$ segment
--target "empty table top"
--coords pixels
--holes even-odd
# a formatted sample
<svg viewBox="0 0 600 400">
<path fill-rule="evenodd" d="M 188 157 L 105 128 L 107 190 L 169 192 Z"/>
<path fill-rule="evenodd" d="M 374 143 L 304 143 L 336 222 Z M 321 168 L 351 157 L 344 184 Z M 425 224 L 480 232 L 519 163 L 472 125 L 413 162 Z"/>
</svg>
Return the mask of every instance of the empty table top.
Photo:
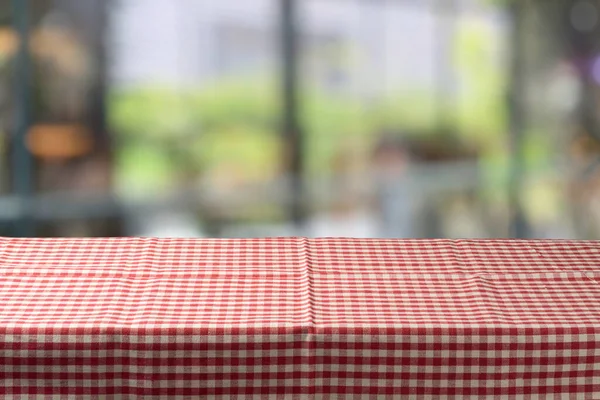
<svg viewBox="0 0 600 400">
<path fill-rule="evenodd" d="M 584 241 L 461 240 L 391 240 L 335 238 L 201 239 L 113 238 L 105 239 L 0 239 L 0 395 L 17 397 L 156 398 L 354 398 L 359 399 L 528 398 L 600 398 L 600 242 Z"/>
</svg>

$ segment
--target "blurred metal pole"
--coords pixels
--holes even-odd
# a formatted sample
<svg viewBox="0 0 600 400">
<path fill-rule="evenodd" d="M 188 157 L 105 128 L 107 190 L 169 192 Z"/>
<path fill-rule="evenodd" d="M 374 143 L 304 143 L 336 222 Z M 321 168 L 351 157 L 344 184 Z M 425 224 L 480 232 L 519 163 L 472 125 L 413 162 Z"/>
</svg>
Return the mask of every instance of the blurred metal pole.
<svg viewBox="0 0 600 400">
<path fill-rule="evenodd" d="M 289 216 L 297 227 L 302 228 L 306 218 L 306 199 L 303 178 L 303 140 L 298 115 L 298 58 L 297 5 L 296 0 L 279 0 L 280 8 L 280 39 L 282 63 L 282 124 L 282 133 L 285 146 L 284 161 L 291 180 L 292 201 L 289 207 Z"/>
<path fill-rule="evenodd" d="M 25 211 L 16 223 L 15 230 L 15 236 L 33 236 L 35 232 L 34 220 L 28 211 L 28 207 L 31 202 L 34 190 L 33 173 L 33 159 L 25 144 L 26 136 L 30 126 L 31 110 L 31 88 L 32 84 L 31 69 L 31 58 L 29 48 L 29 27 L 30 5 L 28 0 L 12 0 L 12 8 L 14 27 L 19 36 L 19 49 L 16 57 L 14 78 L 15 82 L 15 129 L 12 142 L 12 170 L 13 190 L 20 200 L 21 207 L 25 207 Z"/>
<path fill-rule="evenodd" d="M 517 238 L 526 238 L 530 235 L 528 226 L 522 206 L 521 193 L 523 189 L 524 161 L 524 144 L 526 124 L 526 77 L 525 58 L 526 50 L 524 32 L 525 34 L 525 6 L 521 0 L 514 0 L 510 5 L 510 13 L 512 21 L 511 49 L 512 53 L 509 82 L 508 104 L 510 131 L 510 157 L 509 208 L 511 216 L 510 229 L 510 236 Z"/>
<path fill-rule="evenodd" d="M 108 133 L 106 109 L 107 69 L 108 68 L 106 43 L 109 19 L 109 7 L 114 4 L 112 0 L 95 0 L 91 8 L 92 15 L 86 15 L 87 18 L 93 18 L 95 22 L 90 41 L 95 63 L 95 71 L 96 75 L 91 89 L 90 102 L 90 122 L 91 126 L 94 131 L 94 135 L 102 150 L 108 152 L 110 148 L 110 139 Z"/>
</svg>

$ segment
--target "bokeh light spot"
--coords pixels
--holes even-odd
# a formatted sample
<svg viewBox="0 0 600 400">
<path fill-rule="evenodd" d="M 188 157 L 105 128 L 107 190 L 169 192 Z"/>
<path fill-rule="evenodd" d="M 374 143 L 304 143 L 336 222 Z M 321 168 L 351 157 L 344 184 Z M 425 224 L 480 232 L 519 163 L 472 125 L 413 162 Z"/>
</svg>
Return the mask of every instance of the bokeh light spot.
<svg viewBox="0 0 600 400">
<path fill-rule="evenodd" d="M 588 1 L 579 1 L 572 7 L 570 15 L 570 20 L 573 27 L 577 30 L 581 32 L 589 32 L 595 29 L 598 22 L 598 10 L 596 6 Z"/>
</svg>

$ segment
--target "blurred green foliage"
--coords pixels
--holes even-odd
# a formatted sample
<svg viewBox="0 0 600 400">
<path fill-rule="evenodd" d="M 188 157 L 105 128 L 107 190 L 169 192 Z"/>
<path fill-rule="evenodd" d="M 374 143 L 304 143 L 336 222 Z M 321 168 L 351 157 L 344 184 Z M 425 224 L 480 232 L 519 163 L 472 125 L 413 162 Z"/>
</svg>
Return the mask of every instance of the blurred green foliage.
<svg viewBox="0 0 600 400">
<path fill-rule="evenodd" d="M 251 82 L 224 82 L 199 89 L 179 90 L 167 87 L 147 87 L 135 88 L 112 93 L 109 104 L 111 123 L 115 130 L 117 157 L 117 184 L 126 192 L 131 191 L 131 184 L 141 185 L 139 190 L 152 190 L 175 184 L 189 184 L 190 179 L 198 178 L 200 174 L 225 165 L 228 170 L 244 174 L 255 179 L 265 172 L 276 167 L 279 152 L 275 117 L 277 113 L 273 92 Z"/>
<path fill-rule="evenodd" d="M 272 178 L 282 172 L 284 152 L 279 129 L 281 112 L 276 81 L 258 78 L 220 80 L 198 88 L 140 87 L 113 92 L 109 103 L 111 120 L 117 144 L 117 180 L 124 189 L 130 190 L 132 182 L 148 182 L 148 189 L 164 188 L 173 182 L 189 183 L 189 178 L 216 173 L 237 175 L 236 181 L 250 182 Z M 328 175 L 342 144 L 358 150 L 354 154 L 367 160 L 380 132 L 403 134 L 410 133 L 431 141 L 459 140 L 477 149 L 491 186 L 501 187 L 506 183 L 507 145 L 504 66 L 499 62 L 497 51 L 503 48 L 502 36 L 480 21 L 467 19 L 460 24 L 453 51 L 460 89 L 454 100 L 443 110 L 456 125 L 453 130 L 439 126 L 439 112 L 432 87 L 399 88 L 393 96 L 388 96 L 369 103 L 351 96 L 342 96 L 314 88 L 305 88 L 301 95 L 299 112 L 304 136 L 304 153 L 307 173 L 312 176 Z"/>
<path fill-rule="evenodd" d="M 258 85 L 245 82 L 225 82 L 203 89 L 179 91 L 169 88 L 141 88 L 113 93 L 110 102 L 111 123 L 115 131 L 119 178 L 126 182 L 149 182 L 153 188 L 164 187 L 163 181 L 177 181 L 179 175 L 186 179 L 191 175 L 209 172 L 227 163 L 230 171 L 236 170 L 250 180 L 260 180 L 262 176 L 274 176 L 273 171 L 281 172 L 282 145 L 278 128 L 280 111 L 272 85 Z M 431 94 L 416 91 L 385 99 L 368 107 L 356 99 L 335 97 L 316 91 L 307 91 L 302 97 L 300 114 L 303 128 L 307 174 L 321 175 L 330 173 L 332 162 L 342 143 L 350 144 L 366 157 L 378 138 L 379 132 L 411 133 L 443 141 L 447 132 L 438 131 Z M 491 143 L 497 138 L 499 119 L 489 105 L 480 100 L 462 104 L 472 111 L 472 115 L 460 121 L 459 135 L 483 145 Z"/>
</svg>

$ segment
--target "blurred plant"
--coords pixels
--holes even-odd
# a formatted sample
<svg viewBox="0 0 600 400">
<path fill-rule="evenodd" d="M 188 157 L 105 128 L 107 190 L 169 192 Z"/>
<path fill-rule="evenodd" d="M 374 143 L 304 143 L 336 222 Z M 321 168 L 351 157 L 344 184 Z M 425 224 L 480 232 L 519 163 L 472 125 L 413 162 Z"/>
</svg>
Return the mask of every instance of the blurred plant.
<svg viewBox="0 0 600 400">
<path fill-rule="evenodd" d="M 213 170 L 219 165 L 229 165 L 230 169 L 237 169 L 250 180 L 273 175 L 273 171 L 279 172 L 281 144 L 278 129 L 279 110 L 272 86 L 246 82 L 220 82 L 206 88 L 182 91 L 171 88 L 141 88 L 124 90 L 111 94 L 110 119 L 116 133 L 117 148 L 120 156 L 140 158 L 136 163 L 124 163 L 122 173 L 127 175 L 129 169 L 171 171 L 166 176 L 182 170 L 187 175 Z M 301 118 L 305 136 L 305 154 L 308 174 L 314 175 L 327 174 L 341 142 L 350 143 L 366 157 L 377 139 L 375 133 L 388 128 L 400 131 L 408 130 L 441 141 L 446 132 L 439 131 L 435 125 L 431 96 L 421 92 L 412 92 L 388 99 L 366 110 L 361 102 L 315 91 L 304 93 L 302 100 Z M 460 132 L 480 132 L 482 141 L 492 139 L 481 126 L 486 123 L 474 118 Z M 146 168 L 143 164 L 143 159 L 152 164 L 162 164 Z M 138 181 L 142 172 L 135 172 Z M 149 156 L 155 152 L 163 155 Z"/>
<path fill-rule="evenodd" d="M 203 87 L 181 90 L 165 87 L 144 87 L 127 89 L 112 94 L 110 106 L 112 124 L 115 129 L 120 158 L 133 157 L 137 162 L 122 162 L 119 170 L 125 181 L 139 181 L 142 175 L 148 174 L 146 181 L 156 182 L 157 176 L 164 176 L 162 180 L 171 180 L 178 174 L 185 178 L 210 174 L 221 177 L 216 181 L 252 182 L 269 179 L 280 174 L 282 145 L 279 133 L 280 111 L 275 82 L 258 78 L 222 80 Z M 490 161 L 483 165 L 498 166 L 498 153 L 505 153 L 505 114 L 502 70 L 489 46 L 497 37 L 478 21 L 467 21 L 459 33 L 455 53 L 461 79 L 461 90 L 458 107 L 446 111 L 455 115 L 458 126 L 457 130 L 439 129 L 431 89 L 419 88 L 395 91 L 395 95 L 381 99 L 367 108 L 362 100 L 320 89 L 305 90 L 301 95 L 300 117 L 304 135 L 304 152 L 307 171 L 311 177 L 331 173 L 332 160 L 339 155 L 340 143 L 353 148 L 357 163 L 368 162 L 369 154 L 377 140 L 377 131 L 414 132 L 422 139 L 430 139 L 441 144 L 457 140 L 473 144 L 489 153 Z M 228 173 L 236 178 L 222 179 Z M 133 168 L 139 170 L 127 178 Z M 144 162 L 153 165 L 146 169 Z"/>
<path fill-rule="evenodd" d="M 189 100 L 190 96 L 168 87 L 140 87 L 111 93 L 109 100 L 109 119 L 115 133 L 114 138 L 116 157 L 116 180 L 117 190 L 125 195 L 141 194 L 145 195 L 149 192 L 160 192 L 171 187 L 175 182 L 178 171 L 185 167 L 189 170 L 189 141 L 195 129 L 194 119 Z"/>
<path fill-rule="evenodd" d="M 308 176 L 321 176 L 330 174 L 333 160 L 337 155 L 342 143 L 346 143 L 346 150 L 351 150 L 362 152 L 365 159 L 367 155 L 373 140 L 374 127 L 362 103 L 353 99 L 329 95 L 316 90 L 307 91 L 302 99 L 302 108 L 301 113 L 303 129 L 305 134 L 305 156 Z M 365 160 L 356 159 L 355 164 Z"/>
<path fill-rule="evenodd" d="M 176 184 L 187 184 L 205 174 L 212 173 L 221 176 L 227 171 L 235 176 L 228 179 L 236 182 L 256 181 L 277 170 L 279 153 L 275 118 L 277 114 L 274 100 L 268 94 L 273 92 L 265 89 L 265 85 L 247 82 L 222 82 L 200 89 L 179 90 L 167 87 L 145 87 L 125 90 L 112 93 L 110 104 L 110 120 L 116 132 L 118 171 L 117 180 L 122 191 L 131 192 L 131 182 L 147 182 L 137 189 L 153 191 Z"/>
<path fill-rule="evenodd" d="M 501 56 L 505 46 L 502 35 L 492 30 L 492 26 L 483 20 L 472 17 L 463 17 L 455 41 L 455 63 L 458 71 L 461 84 L 457 109 L 459 129 L 463 136 L 484 146 L 496 144 L 505 138 L 506 126 L 506 119 L 505 92 L 507 77 Z"/>
</svg>

